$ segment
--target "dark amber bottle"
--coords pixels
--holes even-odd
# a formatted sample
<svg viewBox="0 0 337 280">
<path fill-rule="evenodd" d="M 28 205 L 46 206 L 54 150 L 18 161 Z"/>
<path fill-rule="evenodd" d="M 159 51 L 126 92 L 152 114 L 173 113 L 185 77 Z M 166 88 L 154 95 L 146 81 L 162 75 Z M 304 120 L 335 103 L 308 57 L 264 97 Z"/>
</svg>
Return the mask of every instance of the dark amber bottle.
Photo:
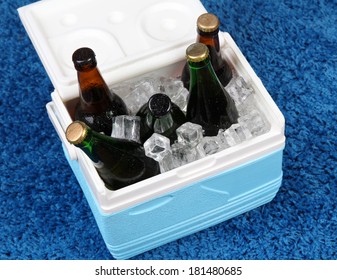
<svg viewBox="0 0 337 280">
<path fill-rule="evenodd" d="M 217 135 L 220 128 L 225 129 L 237 122 L 238 114 L 233 100 L 226 91 L 218 79 L 210 62 L 208 49 L 206 45 L 201 43 L 194 43 L 187 48 L 186 55 L 191 74 L 190 85 L 187 107 L 187 121 L 201 125 L 203 127 L 205 136 L 212 136 Z"/>
<path fill-rule="evenodd" d="M 87 124 L 88 126 L 96 131 L 101 132 L 109 136 L 111 135 L 112 127 L 112 117 L 119 115 L 127 115 L 128 111 L 124 101 L 116 94 L 110 90 L 97 67 L 97 63 L 94 51 L 89 48 L 80 48 L 74 52 L 72 58 L 77 74 L 79 86 L 79 102 L 75 109 L 75 120 L 80 120 Z"/>
<path fill-rule="evenodd" d="M 220 50 L 219 35 L 218 37 L 220 23 L 219 18 L 215 15 L 210 13 L 206 13 L 199 16 L 197 20 L 197 37 L 196 42 L 204 44 L 208 46 L 211 63 L 215 72 L 221 83 L 225 87 L 232 78 L 232 70 L 228 63 L 222 58 Z M 183 81 L 185 88 L 189 89 L 190 75 L 189 68 L 187 64 L 185 64 L 182 74 L 181 79 Z"/>
<path fill-rule="evenodd" d="M 160 173 L 160 171 L 158 163 L 152 159 L 146 156 L 143 148 L 141 144 L 130 140 L 113 138 L 97 132 L 88 127 L 86 124 L 80 121 L 75 121 L 69 125 L 66 131 L 66 137 L 69 142 L 82 150 L 92 161 L 98 173 L 104 182 L 107 188 L 111 190 L 116 190 L 156 175 Z"/>
<path fill-rule="evenodd" d="M 185 115 L 177 105 L 172 102 L 170 98 L 166 95 L 162 93 L 157 93 L 152 96 L 147 103 L 142 106 L 136 114 L 141 118 L 141 123 L 140 134 L 141 142 L 144 143 L 153 133 L 157 133 L 167 137 L 170 139 L 172 145 L 177 138 L 176 130 L 179 126 L 186 122 L 186 118 Z"/>
</svg>

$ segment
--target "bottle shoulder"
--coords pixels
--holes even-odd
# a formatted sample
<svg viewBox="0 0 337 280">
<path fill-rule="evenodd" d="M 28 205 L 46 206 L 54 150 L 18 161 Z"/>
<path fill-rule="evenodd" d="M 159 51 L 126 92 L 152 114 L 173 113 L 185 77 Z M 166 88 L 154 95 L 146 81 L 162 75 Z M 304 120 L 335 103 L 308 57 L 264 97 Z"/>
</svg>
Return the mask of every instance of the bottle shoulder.
<svg viewBox="0 0 337 280">
<path fill-rule="evenodd" d="M 136 116 L 138 116 L 142 118 L 146 116 L 149 113 L 148 104 L 146 103 L 142 105 L 138 110 L 136 114 Z"/>
<path fill-rule="evenodd" d="M 93 141 L 94 141 L 96 145 L 104 145 L 114 147 L 123 147 L 131 149 L 134 149 L 141 148 L 141 146 L 139 143 L 132 140 L 119 138 L 112 137 L 104 134 L 93 131 L 92 134 Z"/>
<path fill-rule="evenodd" d="M 184 113 L 179 106 L 174 103 L 172 103 L 172 105 L 171 112 L 174 118 L 178 120 L 180 120 L 180 122 L 186 121 L 186 117 Z"/>
</svg>

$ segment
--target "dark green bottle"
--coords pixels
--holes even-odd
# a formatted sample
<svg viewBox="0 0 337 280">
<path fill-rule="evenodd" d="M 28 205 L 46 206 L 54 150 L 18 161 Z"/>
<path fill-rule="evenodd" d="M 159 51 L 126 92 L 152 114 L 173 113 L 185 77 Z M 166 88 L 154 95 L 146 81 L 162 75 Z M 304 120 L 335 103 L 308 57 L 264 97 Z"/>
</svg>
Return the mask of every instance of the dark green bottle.
<svg viewBox="0 0 337 280">
<path fill-rule="evenodd" d="M 75 109 L 75 120 L 79 120 L 82 121 L 97 132 L 102 132 L 110 137 L 112 130 L 112 117 L 119 115 L 127 115 L 128 111 L 124 101 L 116 94 L 110 90 L 97 67 L 97 63 L 94 51 L 89 48 L 81 48 L 74 51 L 72 58 L 77 74 L 79 86 L 79 101 Z"/>
<path fill-rule="evenodd" d="M 225 87 L 229 82 L 232 78 L 232 70 L 229 64 L 222 58 L 220 50 L 219 34 L 219 29 L 220 23 L 219 18 L 215 15 L 211 13 L 204 13 L 198 17 L 197 22 L 197 37 L 196 42 L 205 44 L 208 48 L 211 62 L 213 68 L 222 85 Z M 188 64 L 186 63 L 183 69 L 181 79 L 184 84 L 185 88 L 189 89 L 190 79 L 190 74 Z"/>
<path fill-rule="evenodd" d="M 80 121 L 75 121 L 69 125 L 66 131 L 66 137 L 69 142 L 82 150 L 93 162 L 98 173 L 104 182 L 107 188 L 111 190 L 116 190 L 156 175 L 160 173 L 160 170 L 157 162 L 146 156 L 143 147 L 138 143 L 129 140 L 113 138 L 97 132 L 88 127 L 86 124 Z"/>
<path fill-rule="evenodd" d="M 188 121 L 201 125 L 203 127 L 205 136 L 213 136 L 217 135 L 219 129 L 225 129 L 229 127 L 234 123 L 237 123 L 238 114 L 233 100 L 226 91 L 218 79 L 210 62 L 208 49 L 206 45 L 201 43 L 194 43 L 187 48 L 186 52 L 186 56 L 190 70 L 190 87 L 187 106 L 187 112 L 186 116 Z"/>
<path fill-rule="evenodd" d="M 181 125 L 187 121 L 185 115 L 177 105 L 172 102 L 168 96 L 162 93 L 157 93 L 152 96 L 147 103 L 142 106 L 136 114 L 141 118 L 140 137 L 143 144 L 154 132 L 160 134 L 170 139 L 171 145 L 177 139 L 176 130 Z"/>
</svg>

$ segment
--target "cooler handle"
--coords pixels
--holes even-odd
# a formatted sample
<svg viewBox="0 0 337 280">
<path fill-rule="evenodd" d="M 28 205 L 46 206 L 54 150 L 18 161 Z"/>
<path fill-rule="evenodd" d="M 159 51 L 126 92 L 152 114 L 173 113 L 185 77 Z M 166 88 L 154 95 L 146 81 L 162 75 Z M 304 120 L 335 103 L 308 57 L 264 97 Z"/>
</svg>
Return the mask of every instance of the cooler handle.
<svg viewBox="0 0 337 280">
<path fill-rule="evenodd" d="M 68 142 L 65 136 L 65 132 L 62 127 L 55 113 L 54 106 L 53 102 L 49 102 L 46 106 L 47 111 L 49 118 L 55 129 L 61 141 L 65 147 L 67 151 L 68 155 L 71 160 L 78 160 L 75 148 Z"/>
</svg>

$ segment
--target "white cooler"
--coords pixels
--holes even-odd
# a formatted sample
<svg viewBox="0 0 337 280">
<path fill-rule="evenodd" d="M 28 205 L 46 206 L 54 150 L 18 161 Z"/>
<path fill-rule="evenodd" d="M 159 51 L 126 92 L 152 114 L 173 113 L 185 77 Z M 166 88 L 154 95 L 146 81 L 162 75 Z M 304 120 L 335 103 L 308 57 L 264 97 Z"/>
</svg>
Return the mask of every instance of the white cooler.
<svg viewBox="0 0 337 280">
<path fill-rule="evenodd" d="M 50 119 L 59 136 L 64 149 L 64 153 L 86 197 L 108 249 L 115 259 L 126 259 L 161 245 L 217 224 L 269 202 L 275 197 L 281 185 L 282 179 L 282 160 L 285 141 L 284 130 L 285 122 L 282 114 L 229 34 L 220 31 L 221 52 L 239 75 L 252 85 L 259 108 L 270 123 L 270 130 L 266 133 L 199 160 L 116 191 L 109 191 L 104 185 L 93 165 L 81 150 L 69 144 L 64 137 L 65 130 L 72 120 L 65 104 L 78 96 L 77 75 L 71 59 L 72 54 L 77 48 L 85 46 L 92 48 L 97 56 L 98 66 L 110 87 L 120 82 L 149 75 L 173 77 L 179 76 L 185 61 L 185 48 L 196 40 L 196 22 L 199 15 L 207 11 L 198 0 L 146 0 L 140 1 L 126 0 L 122 1 L 104 0 L 44 0 L 19 8 L 18 12 L 28 34 L 55 88 L 51 95 L 52 101 L 46 105 Z"/>
</svg>

